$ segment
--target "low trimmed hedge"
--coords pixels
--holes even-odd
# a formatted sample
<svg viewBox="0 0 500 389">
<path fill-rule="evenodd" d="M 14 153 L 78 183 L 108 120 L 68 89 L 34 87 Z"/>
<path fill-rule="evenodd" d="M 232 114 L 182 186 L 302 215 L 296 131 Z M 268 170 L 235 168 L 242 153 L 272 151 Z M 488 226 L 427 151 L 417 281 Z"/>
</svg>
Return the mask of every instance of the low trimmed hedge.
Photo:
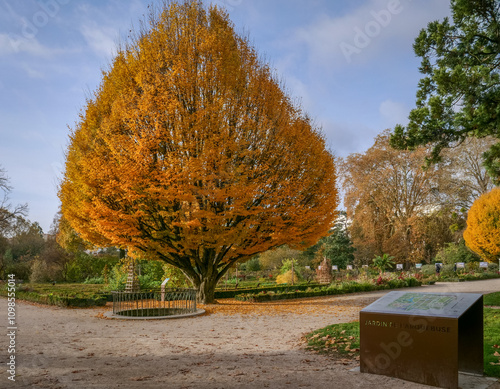
<svg viewBox="0 0 500 389">
<path fill-rule="evenodd" d="M 86 294 L 64 295 L 50 293 L 48 294 L 44 294 L 34 291 L 18 289 L 16 292 L 16 299 L 50 305 L 54 305 L 64 307 L 81 307 L 104 306 L 109 300 L 108 293 L 84 295 Z M 7 296 L 7 290 L 1 290 L 0 295 Z"/>
<path fill-rule="evenodd" d="M 238 289 L 224 290 L 216 290 L 214 294 L 215 298 L 234 298 L 242 293 L 249 294 L 257 293 L 265 291 L 266 292 L 278 292 L 294 290 L 305 290 L 312 287 L 319 287 L 324 285 L 313 283 L 315 284 L 308 284 L 290 285 L 286 284 L 278 286 L 272 286 L 266 287 Z"/>
<path fill-rule="evenodd" d="M 276 293 L 270 292 L 272 293 L 265 292 L 240 294 L 234 297 L 238 301 L 261 302 L 280 300 L 323 296 L 344 294 L 348 293 L 374 291 L 379 290 L 407 287 L 421 286 L 422 283 L 415 278 L 411 277 L 404 280 L 391 280 L 380 284 L 367 282 L 363 283 L 351 282 L 346 282 L 339 284 L 335 284 L 325 287 L 310 288 L 305 290 L 295 290 L 290 292 Z"/>
<path fill-rule="evenodd" d="M 478 280 L 493 279 L 500 278 L 500 273 L 465 273 L 463 274 L 458 274 L 458 280 L 461 281 L 473 281 Z"/>
</svg>

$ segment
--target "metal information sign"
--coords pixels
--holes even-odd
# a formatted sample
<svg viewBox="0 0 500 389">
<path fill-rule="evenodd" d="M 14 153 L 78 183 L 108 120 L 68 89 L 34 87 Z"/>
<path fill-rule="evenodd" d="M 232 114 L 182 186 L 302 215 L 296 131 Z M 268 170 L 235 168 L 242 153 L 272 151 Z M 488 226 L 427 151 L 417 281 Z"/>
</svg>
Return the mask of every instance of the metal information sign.
<svg viewBox="0 0 500 389">
<path fill-rule="evenodd" d="M 360 368 L 361 372 L 385 375 L 433 386 L 448 388 L 458 388 L 458 371 L 483 374 L 483 299 L 481 294 L 458 293 L 420 293 L 395 291 L 389 293 L 364 309 L 360 313 Z"/>
</svg>

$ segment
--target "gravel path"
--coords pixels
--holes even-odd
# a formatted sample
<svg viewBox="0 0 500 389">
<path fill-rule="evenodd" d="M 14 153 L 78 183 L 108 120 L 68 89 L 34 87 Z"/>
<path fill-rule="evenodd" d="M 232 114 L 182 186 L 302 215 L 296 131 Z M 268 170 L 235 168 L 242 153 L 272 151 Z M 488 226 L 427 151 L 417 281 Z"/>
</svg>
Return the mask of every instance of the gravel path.
<svg viewBox="0 0 500 389">
<path fill-rule="evenodd" d="M 350 372 L 355 365 L 346 365 L 304 350 L 300 341 L 302 334 L 329 324 L 357 320 L 360 309 L 382 296 L 385 292 L 366 293 L 264 304 L 236 304 L 224 299 L 219 305 L 207 306 L 208 314 L 199 317 L 170 320 L 151 320 L 147 321 L 103 319 L 104 309 L 67 309 L 17 302 L 16 364 L 17 375 L 15 384 L 8 380 L 5 368 L 0 375 L 0 388 L 132 388 L 187 388 L 291 388 L 396 388 L 415 389 L 428 387 L 387 377 Z M 429 292 L 474 292 L 485 293 L 500 291 L 500 279 L 462 283 L 440 283 L 436 285 L 407 289 Z M 0 362 L 4 367 L 7 360 L 7 336 L 2 336 L 0 342 Z M 7 331 L 7 300 L 3 297 L 0 301 L 4 331 Z M 491 383 L 490 389 L 500 389 L 500 382 Z"/>
</svg>

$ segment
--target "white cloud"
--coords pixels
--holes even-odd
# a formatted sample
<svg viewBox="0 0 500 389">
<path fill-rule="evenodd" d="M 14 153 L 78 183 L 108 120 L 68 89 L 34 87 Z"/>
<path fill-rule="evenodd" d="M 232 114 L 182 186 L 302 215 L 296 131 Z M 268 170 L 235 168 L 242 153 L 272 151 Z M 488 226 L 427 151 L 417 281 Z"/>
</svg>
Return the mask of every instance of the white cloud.
<svg viewBox="0 0 500 389">
<path fill-rule="evenodd" d="M 389 99 L 384 101 L 380 104 L 379 111 L 383 119 L 384 123 L 387 127 L 393 127 L 397 124 L 402 124 L 404 125 L 408 123 L 408 119 L 409 111 L 408 107 L 401 103 L 393 101 Z"/>
<path fill-rule="evenodd" d="M 27 73 L 28 77 L 36 79 L 41 79 L 45 78 L 45 74 L 40 71 L 34 68 L 27 64 L 23 64 L 21 65 L 25 72 Z"/>
<path fill-rule="evenodd" d="M 328 68 L 336 68 L 348 66 L 352 64 L 369 64 L 375 58 L 395 54 L 402 48 L 408 47 L 407 43 L 413 41 L 420 29 L 426 26 L 429 21 L 441 18 L 449 13 L 447 2 L 424 1 L 426 5 L 411 3 L 411 0 L 368 0 L 348 14 L 341 16 L 323 15 L 311 25 L 297 29 L 293 39 L 299 43 L 305 44 L 309 52 L 310 61 L 316 65 L 321 65 Z"/>
<path fill-rule="evenodd" d="M 104 4 L 90 3 L 82 3 L 77 5 L 81 22 L 79 29 L 87 44 L 94 53 L 98 56 L 108 60 L 116 54 L 118 45 L 121 40 L 126 40 L 125 35 L 119 34 L 134 29 L 131 16 L 142 18 L 149 12 L 147 5 L 149 3 L 141 0 L 126 1 L 128 2 L 118 1 L 101 2 Z"/>
<path fill-rule="evenodd" d="M 353 153 L 358 153 L 363 152 L 373 145 L 374 139 L 378 132 L 378 130 L 367 126 L 358 122 L 337 122 L 329 120 L 325 118 L 321 118 L 317 121 L 322 124 L 323 130 L 328 140 L 328 147 L 331 148 L 335 155 L 344 158 Z"/>
<path fill-rule="evenodd" d="M 108 26 L 99 27 L 96 22 L 86 22 L 80 27 L 80 31 L 90 48 L 98 55 L 106 58 L 110 58 L 116 53 L 117 41 L 119 34 L 117 30 Z"/>
<path fill-rule="evenodd" d="M 40 44 L 36 38 L 31 38 L 29 39 L 16 34 L 12 34 L 0 33 L 0 57 L 3 57 L 19 53 L 26 53 L 33 56 L 42 57 L 49 57 L 56 53 L 57 51 L 49 48 Z"/>
</svg>

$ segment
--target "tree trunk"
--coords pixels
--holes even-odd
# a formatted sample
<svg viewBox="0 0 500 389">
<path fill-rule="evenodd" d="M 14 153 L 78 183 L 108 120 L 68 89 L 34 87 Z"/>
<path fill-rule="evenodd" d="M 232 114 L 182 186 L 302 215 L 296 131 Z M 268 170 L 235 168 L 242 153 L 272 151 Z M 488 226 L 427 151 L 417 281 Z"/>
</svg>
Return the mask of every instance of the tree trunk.
<svg viewBox="0 0 500 389">
<path fill-rule="evenodd" d="M 193 283 L 195 288 L 197 292 L 197 302 L 203 304 L 211 304 L 215 302 L 214 295 L 216 284 L 217 284 L 215 274 L 213 278 L 205 278 L 200 281 Z"/>
</svg>

